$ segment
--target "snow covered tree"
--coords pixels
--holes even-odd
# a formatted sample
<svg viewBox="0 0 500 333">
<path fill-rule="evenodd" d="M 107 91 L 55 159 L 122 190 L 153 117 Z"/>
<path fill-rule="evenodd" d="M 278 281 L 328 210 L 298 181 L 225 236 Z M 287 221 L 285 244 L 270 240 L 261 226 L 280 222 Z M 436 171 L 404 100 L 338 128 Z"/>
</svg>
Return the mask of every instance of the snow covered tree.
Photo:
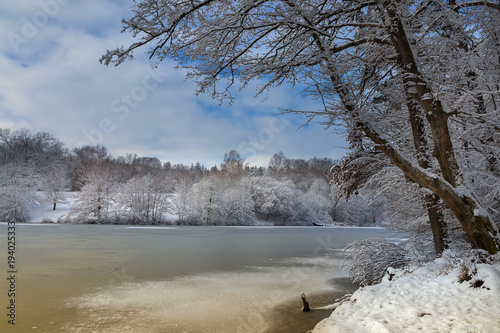
<svg viewBox="0 0 500 333">
<path fill-rule="evenodd" d="M 486 207 L 467 174 L 469 170 L 482 167 L 473 164 L 477 155 L 485 156 L 489 169 L 480 171 L 497 180 L 498 175 L 490 170 L 499 166 L 494 147 L 498 147 L 498 137 L 490 134 L 498 130 L 498 80 L 500 76 L 499 5 L 494 1 L 455 1 L 445 2 L 379 0 L 375 1 L 272 0 L 260 1 L 165 1 L 143 0 L 134 2 L 132 18 L 123 21 L 125 30 L 129 30 L 139 39 L 128 47 L 109 51 L 101 60 L 104 64 L 114 63 L 119 64 L 131 56 L 134 50 L 145 45 L 151 45 L 150 55 L 160 61 L 170 57 L 191 70 L 188 76 L 197 80 L 200 92 L 208 92 L 218 99 L 231 98 L 228 88 L 239 76 L 244 86 L 254 79 L 268 79 L 261 91 L 287 81 L 305 88 L 304 92 L 323 101 L 324 110 L 290 110 L 297 112 L 302 111 L 311 118 L 319 116 L 328 127 L 341 120 L 351 134 L 351 139 L 367 138 L 413 181 L 430 190 L 451 209 L 474 247 L 498 253 L 498 231 L 491 218 L 497 213 Z"/>
<path fill-rule="evenodd" d="M 189 205 L 189 220 L 196 223 L 202 223 L 208 225 L 216 225 L 225 224 L 226 212 L 226 202 L 223 189 L 217 177 L 212 175 L 204 177 L 200 182 L 195 184 L 191 187 L 189 196 L 190 200 Z"/>
<path fill-rule="evenodd" d="M 113 180 L 112 174 L 108 164 L 101 164 L 99 165 L 95 165 L 91 168 L 87 169 L 81 180 L 84 185 L 76 195 L 75 202 L 72 208 L 72 214 L 75 215 L 84 222 L 105 222 L 109 217 L 110 209 L 114 201 L 116 184 Z"/>
<path fill-rule="evenodd" d="M 282 216 L 282 214 L 293 215 L 294 208 L 291 200 L 295 187 L 291 181 L 281 181 L 269 176 L 264 176 L 262 177 L 256 177 L 253 179 L 252 190 L 252 196 L 255 203 L 255 208 L 258 213 L 267 220 L 273 216 Z"/>
<path fill-rule="evenodd" d="M 57 204 L 61 198 L 61 192 L 65 191 L 69 189 L 69 182 L 67 172 L 67 168 L 63 165 L 54 163 L 54 165 L 50 166 L 44 173 L 41 177 L 41 187 L 45 192 L 48 198 L 51 202 L 53 206 L 53 210 L 57 210 L 56 209 Z"/>
<path fill-rule="evenodd" d="M 35 197 L 34 194 L 35 186 L 36 182 L 34 177 L 35 173 L 31 167 L 24 164 L 14 163 L 8 163 L 4 165 L 0 165 L 0 219 L 3 221 L 25 221 L 28 219 L 30 206 L 33 202 Z"/>
<path fill-rule="evenodd" d="M 331 214 L 334 209 L 335 209 L 333 200 L 331 200 L 330 193 L 330 187 L 328 183 L 323 179 L 317 178 L 313 182 L 309 189 L 304 195 L 308 200 L 311 209 L 322 223 L 330 223 L 334 220 Z"/>
<path fill-rule="evenodd" d="M 226 210 L 226 215 L 225 220 L 228 225 L 251 225 L 255 223 L 254 205 L 250 190 L 246 187 L 239 184 L 230 188 L 225 192 Z"/>
<path fill-rule="evenodd" d="M 263 176 L 261 177 L 254 177 L 250 178 L 250 184 L 252 196 L 255 206 L 255 213 L 260 217 L 266 220 L 270 220 L 277 224 L 299 224 L 315 222 L 321 222 L 313 208 L 311 203 L 305 195 L 301 191 L 297 189 L 294 183 L 290 180 L 279 180 L 269 176 Z"/>
<path fill-rule="evenodd" d="M 60 163 L 66 156 L 67 151 L 63 147 L 63 143 L 52 135 L 46 132 L 39 132 L 32 134 L 28 129 L 23 129 L 16 131 L 12 131 L 9 129 L 0 129 L 0 167 L 2 175 L 0 182 L 0 189 L 2 199 L 0 203 L 1 208 L 0 217 L 9 220 L 15 220 L 22 221 L 26 220 L 29 213 L 30 205 L 35 202 L 34 192 L 39 183 L 40 179 L 44 180 L 49 176 L 52 165 Z"/>
<path fill-rule="evenodd" d="M 134 177 L 120 187 L 117 203 L 126 209 L 128 219 L 139 223 L 156 224 L 164 221 L 164 214 L 170 211 L 171 207 L 169 185 L 166 178 L 162 174 L 154 175 L 147 174 L 143 176 Z"/>
<path fill-rule="evenodd" d="M 181 223 L 185 223 L 189 215 L 189 192 L 193 182 L 192 178 L 188 171 L 182 170 L 177 177 L 177 182 L 175 186 L 174 193 L 172 200 L 174 206 L 178 216 L 178 221 Z"/>
</svg>

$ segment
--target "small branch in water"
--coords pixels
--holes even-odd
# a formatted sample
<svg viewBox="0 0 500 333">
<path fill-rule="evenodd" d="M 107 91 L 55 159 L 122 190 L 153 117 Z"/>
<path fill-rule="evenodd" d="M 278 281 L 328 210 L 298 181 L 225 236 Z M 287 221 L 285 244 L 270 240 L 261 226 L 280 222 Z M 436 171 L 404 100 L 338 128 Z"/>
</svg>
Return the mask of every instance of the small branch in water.
<svg viewBox="0 0 500 333">
<path fill-rule="evenodd" d="M 303 312 L 307 312 L 310 311 L 309 303 L 307 302 L 306 297 L 304 293 L 301 294 L 302 306 L 302 310 Z"/>
<path fill-rule="evenodd" d="M 320 310 L 334 310 L 339 306 L 345 302 L 347 302 L 351 300 L 351 298 L 352 294 L 347 294 L 340 298 L 336 300 L 337 301 L 333 304 L 328 305 L 321 307 L 311 308 L 308 301 L 307 302 L 306 297 L 304 293 L 301 294 L 302 305 L 303 303 L 302 310 L 304 312 L 306 312 Z"/>
</svg>

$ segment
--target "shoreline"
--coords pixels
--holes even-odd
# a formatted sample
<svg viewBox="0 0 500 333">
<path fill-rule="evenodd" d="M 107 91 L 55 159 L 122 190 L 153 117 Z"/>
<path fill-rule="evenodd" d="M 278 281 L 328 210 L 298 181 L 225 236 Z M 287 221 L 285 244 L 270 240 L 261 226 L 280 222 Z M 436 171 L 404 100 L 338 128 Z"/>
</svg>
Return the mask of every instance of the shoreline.
<svg viewBox="0 0 500 333">
<path fill-rule="evenodd" d="M 328 318 L 332 314 L 333 310 L 313 310 L 309 312 L 305 312 L 301 311 L 302 303 L 301 303 L 300 294 L 279 304 L 274 308 L 270 312 L 267 319 L 268 323 L 268 328 L 262 333 L 305 333 L 313 330 L 316 325 L 324 319 Z M 333 289 L 306 293 L 308 301 L 311 303 L 311 307 L 314 308 L 332 304 L 338 299 L 357 290 L 360 287 L 350 282 L 351 281 L 346 277 L 328 279 L 328 283 Z"/>
<path fill-rule="evenodd" d="M 166 228 L 187 227 L 212 227 L 216 228 L 219 227 L 250 228 L 313 228 L 322 229 L 320 228 L 329 229 L 343 228 L 370 229 L 377 229 L 386 230 L 385 226 L 362 225 L 360 226 L 353 225 L 335 224 L 318 226 L 320 225 L 309 225 L 305 224 L 301 225 L 275 225 L 267 224 L 245 225 L 217 225 L 195 224 L 181 224 L 171 223 L 149 224 L 116 223 L 97 223 L 75 222 L 63 222 L 29 221 L 20 222 L 16 221 L 16 225 L 92 225 L 115 226 L 121 226 L 133 228 L 158 228 L 162 229 Z M 5 224 L 10 223 L 5 221 L 0 221 L 0 224 Z"/>
</svg>

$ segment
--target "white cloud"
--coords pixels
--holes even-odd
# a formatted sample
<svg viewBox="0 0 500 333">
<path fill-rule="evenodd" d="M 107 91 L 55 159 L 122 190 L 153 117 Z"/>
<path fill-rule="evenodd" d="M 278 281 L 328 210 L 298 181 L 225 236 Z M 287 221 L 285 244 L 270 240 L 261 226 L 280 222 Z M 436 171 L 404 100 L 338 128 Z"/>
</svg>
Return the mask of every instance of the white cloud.
<svg viewBox="0 0 500 333">
<path fill-rule="evenodd" d="M 0 41 L 3 52 L 0 57 L 0 126 L 14 129 L 27 128 L 33 131 L 48 131 L 60 138 L 71 148 L 84 144 L 104 144 L 114 156 L 130 153 L 147 156 L 156 156 L 163 160 L 188 164 L 198 161 L 208 166 L 220 163 L 225 152 L 236 149 L 252 163 L 266 165 L 273 154 L 281 150 L 289 157 L 309 158 L 314 156 L 338 158 L 345 152 L 334 147 L 346 144 L 336 136 L 330 136 L 317 125 L 306 128 L 298 129 L 304 120 L 290 116 L 274 117 L 278 107 L 315 107 L 312 101 L 297 96 L 286 87 L 275 88 L 263 103 L 261 97 L 254 98 L 255 91 L 252 87 L 235 93 L 237 99 L 233 106 L 220 106 L 208 96 L 194 97 L 195 83 L 184 80 L 184 72 L 171 70 L 174 64 L 164 60 L 159 69 L 152 69 L 146 57 L 137 50 L 136 60 L 124 63 L 117 68 L 103 66 L 97 61 L 106 50 L 130 42 L 131 36 L 120 33 L 120 18 L 128 15 L 129 1 L 79 1 L 45 0 L 54 6 L 53 13 L 45 24 L 38 24 L 36 35 L 23 37 L 23 24 L 27 26 L 44 10 L 38 1 L 6 2 L 0 5 L 0 29 L 25 38 L 24 43 L 17 44 L 17 53 L 7 33 Z M 60 5 L 56 13 L 55 1 Z"/>
</svg>

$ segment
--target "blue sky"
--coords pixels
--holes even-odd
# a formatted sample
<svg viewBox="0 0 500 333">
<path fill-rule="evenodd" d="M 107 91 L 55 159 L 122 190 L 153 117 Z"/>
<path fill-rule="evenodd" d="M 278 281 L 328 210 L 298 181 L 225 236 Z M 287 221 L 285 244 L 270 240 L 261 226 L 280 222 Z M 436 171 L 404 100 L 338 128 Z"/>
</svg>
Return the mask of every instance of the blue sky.
<svg viewBox="0 0 500 333">
<path fill-rule="evenodd" d="M 20 1 L 1 1 L 0 6 L 0 79 L 0 127 L 13 129 L 28 128 L 33 132 L 46 131 L 61 139 L 69 149 L 87 144 L 103 144 L 115 156 L 136 153 L 141 156 L 154 156 L 173 163 L 191 164 L 198 161 L 207 166 L 219 164 L 225 152 L 235 149 L 252 165 L 266 165 L 273 154 L 281 150 L 289 158 L 327 157 L 338 160 L 347 152 L 345 138 L 316 124 L 301 128 L 306 119 L 296 116 L 276 116 L 280 108 L 316 109 L 315 102 L 297 95 L 290 87 L 282 86 L 271 91 L 267 98 L 255 97 L 255 86 L 241 91 L 235 90 L 236 100 L 232 106 L 225 104 L 221 106 L 206 95 L 195 96 L 196 83 L 185 80 L 185 72 L 172 70 L 174 63 L 166 60 L 154 70 L 145 54 L 147 49 L 136 51 L 135 60 L 126 62 L 118 67 L 100 65 L 98 59 L 109 49 L 128 44 L 133 40 L 129 34 L 121 34 L 121 19 L 130 16 L 130 0 L 25 0 Z"/>
</svg>

